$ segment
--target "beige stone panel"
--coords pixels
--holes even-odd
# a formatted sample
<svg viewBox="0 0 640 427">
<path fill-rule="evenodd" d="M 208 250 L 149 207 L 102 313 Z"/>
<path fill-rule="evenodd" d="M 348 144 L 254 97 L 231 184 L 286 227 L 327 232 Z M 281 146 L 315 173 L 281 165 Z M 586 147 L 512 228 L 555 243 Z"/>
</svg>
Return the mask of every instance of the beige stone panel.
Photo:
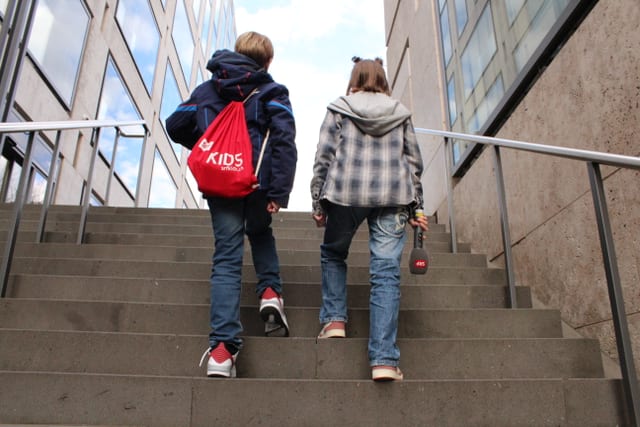
<svg viewBox="0 0 640 427">
<path fill-rule="evenodd" d="M 470 242 L 472 246 L 472 251 L 487 254 L 490 261 L 503 252 L 500 222 L 499 208 L 497 200 L 496 181 L 493 172 L 493 155 L 488 149 L 477 160 L 472 168 L 461 178 L 457 180 L 454 189 L 454 205 L 457 237 L 460 242 Z"/>
<path fill-rule="evenodd" d="M 83 181 L 77 170 L 71 166 L 65 158 L 63 160 L 58 178 L 58 182 L 55 193 L 56 204 L 65 205 L 79 205 L 81 200 L 83 187 Z"/>
<path fill-rule="evenodd" d="M 590 192 L 578 200 L 535 230 L 513 248 L 517 284 L 531 287 L 534 294 L 544 305 L 561 310 L 563 319 L 575 328 L 603 321 L 611 317 L 609 299 L 600 243 L 592 200 Z M 604 185 L 618 190 L 608 192 L 608 205 L 611 212 L 618 213 L 610 218 L 619 273 L 625 299 L 626 311 L 632 313 L 640 311 L 640 279 L 639 262 L 640 245 L 637 238 L 631 237 L 640 235 L 640 227 L 637 210 L 640 206 L 638 192 L 623 190 L 631 188 L 630 184 L 640 182 L 640 177 L 637 172 L 624 171 L 611 176 Z"/>
<path fill-rule="evenodd" d="M 591 338 L 595 338 L 599 340 L 602 351 L 607 355 L 618 362 L 618 353 L 613 324 L 612 319 L 607 321 L 592 325 L 587 326 L 578 330 L 582 335 Z M 628 317 L 628 327 L 637 375 L 640 375 L 640 313 L 636 312 Z"/>
<path fill-rule="evenodd" d="M 385 31 L 385 41 L 389 39 L 390 34 L 394 21 L 395 16 L 400 0 L 384 0 L 384 9 Z"/>
</svg>

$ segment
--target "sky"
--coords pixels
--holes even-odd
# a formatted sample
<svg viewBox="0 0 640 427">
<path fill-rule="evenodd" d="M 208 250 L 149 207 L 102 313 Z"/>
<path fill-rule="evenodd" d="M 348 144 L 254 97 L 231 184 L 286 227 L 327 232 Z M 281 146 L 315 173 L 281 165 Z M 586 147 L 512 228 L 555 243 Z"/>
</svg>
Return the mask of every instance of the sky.
<svg viewBox="0 0 640 427">
<path fill-rule="evenodd" d="M 274 59 L 269 71 L 276 82 L 283 84 L 289 89 L 297 130 L 296 142 L 298 153 L 298 160 L 295 180 L 289 203 L 288 210 L 297 211 L 311 211 L 311 201 L 309 188 L 320 126 L 326 113 L 326 106 L 336 98 L 345 94 L 352 66 L 351 57 L 373 58 L 379 57 L 386 61 L 386 52 L 384 30 L 384 8 L 382 0 L 326 0 L 320 1 L 298 0 L 234 0 L 237 35 L 249 31 L 256 31 L 270 38 L 274 46 Z"/>
</svg>

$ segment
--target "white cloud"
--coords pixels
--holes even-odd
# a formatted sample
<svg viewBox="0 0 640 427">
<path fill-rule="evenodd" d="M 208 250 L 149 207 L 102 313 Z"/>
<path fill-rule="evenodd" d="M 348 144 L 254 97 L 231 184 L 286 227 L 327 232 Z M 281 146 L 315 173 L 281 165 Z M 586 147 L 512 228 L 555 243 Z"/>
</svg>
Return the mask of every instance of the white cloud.
<svg viewBox="0 0 640 427">
<path fill-rule="evenodd" d="M 296 178 L 289 205 L 289 210 L 310 211 L 311 207 L 309 188 L 320 126 L 324 117 L 328 103 L 345 93 L 352 66 L 351 57 L 357 55 L 365 58 L 386 57 L 384 30 L 384 7 L 382 1 L 360 0 L 331 0 L 319 1 L 297 0 L 276 0 L 267 2 L 259 0 L 234 0 L 237 33 L 256 31 L 269 37 L 274 45 L 275 55 L 273 63 L 269 71 L 276 81 L 288 87 L 296 121 L 298 157 Z"/>
</svg>

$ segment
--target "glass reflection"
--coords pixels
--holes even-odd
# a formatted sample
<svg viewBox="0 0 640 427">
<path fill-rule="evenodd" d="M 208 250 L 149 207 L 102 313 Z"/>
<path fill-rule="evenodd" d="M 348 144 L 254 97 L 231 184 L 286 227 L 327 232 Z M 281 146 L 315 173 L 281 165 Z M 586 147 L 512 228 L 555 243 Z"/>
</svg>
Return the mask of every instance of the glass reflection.
<svg viewBox="0 0 640 427">
<path fill-rule="evenodd" d="M 156 148 L 154 159 L 151 184 L 148 207 L 155 208 L 171 208 L 175 207 L 176 203 L 177 188 L 160 153 Z"/>
<path fill-rule="evenodd" d="M 487 4 L 461 56 L 461 64 L 464 89 L 464 97 L 467 98 L 473 91 L 497 49 L 490 4 Z"/>
<path fill-rule="evenodd" d="M 192 65 L 194 54 L 194 41 L 193 37 L 187 16 L 185 7 L 184 0 L 180 0 L 177 2 L 172 35 L 178 55 L 179 62 L 180 62 L 187 87 L 190 87 Z"/>
<path fill-rule="evenodd" d="M 443 48 L 443 52 L 445 65 L 448 65 L 452 55 L 452 45 L 451 38 L 449 21 L 448 10 L 445 5 L 445 7 L 441 13 L 440 17 L 441 35 Z"/>
<path fill-rule="evenodd" d="M 205 10 L 203 19 L 203 24 L 201 34 L 201 47 L 205 57 L 209 56 L 208 55 L 208 44 L 210 31 L 211 15 L 211 5 L 210 0 L 206 0 L 205 5 Z"/>
<path fill-rule="evenodd" d="M 514 50 L 513 54 L 516 66 L 518 72 L 522 70 L 535 51 L 568 4 L 568 0 L 548 0 L 544 1 L 529 1 L 526 6 L 527 17 L 530 21 L 529 27 Z"/>
<path fill-rule="evenodd" d="M 143 139 L 138 137 L 131 137 L 119 136 L 117 148 L 114 153 L 116 133 L 113 128 L 104 128 L 101 132 L 98 146 L 101 155 L 109 165 L 113 162 L 115 171 L 131 194 L 135 195 L 138 178 Z M 113 63 L 112 58 L 109 58 L 101 95 L 98 116 L 98 120 L 112 120 L 121 121 L 140 120 L 141 117 L 134 105 L 132 99 L 124 85 L 122 80 Z"/>
<path fill-rule="evenodd" d="M 180 94 L 177 83 L 176 78 L 170 63 L 167 63 L 165 74 L 163 93 L 159 117 L 163 128 L 166 132 L 166 119 L 174 112 L 178 105 L 184 101 Z M 180 159 L 181 145 L 172 142 L 171 145 L 177 158 Z"/>
<path fill-rule="evenodd" d="M 456 23 L 458 36 L 461 35 L 466 25 L 468 18 L 466 0 L 455 0 Z"/>
<path fill-rule="evenodd" d="M 79 67 L 85 44 L 89 20 L 89 15 L 81 0 L 40 0 L 37 5 L 28 44 L 28 51 L 50 83 L 67 106 L 71 106 L 79 71 Z"/>
<path fill-rule="evenodd" d="M 160 35 L 154 16 L 148 1 L 134 0 L 120 0 L 117 7 L 116 18 L 122 32 L 146 87 L 148 93 L 152 92 L 153 83 L 156 66 Z"/>
</svg>

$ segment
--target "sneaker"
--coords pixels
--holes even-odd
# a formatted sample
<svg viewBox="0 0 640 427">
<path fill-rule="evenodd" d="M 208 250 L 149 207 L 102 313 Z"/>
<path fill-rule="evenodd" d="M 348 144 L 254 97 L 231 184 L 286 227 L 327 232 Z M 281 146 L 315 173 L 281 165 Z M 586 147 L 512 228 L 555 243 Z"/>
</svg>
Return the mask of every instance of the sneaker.
<svg viewBox="0 0 640 427">
<path fill-rule="evenodd" d="M 392 366 L 372 366 L 372 377 L 373 381 L 379 382 L 394 381 L 403 381 L 403 374 L 399 368 Z"/>
<path fill-rule="evenodd" d="M 235 363 L 238 353 L 234 355 L 231 354 L 223 343 L 219 343 L 216 347 L 207 349 L 202 356 L 199 366 L 203 364 L 205 357 L 209 356 L 207 364 L 207 377 L 215 377 L 236 378 L 236 363 Z"/>
<path fill-rule="evenodd" d="M 318 335 L 317 339 L 334 338 L 346 338 L 345 327 L 345 321 L 333 321 L 325 324 Z"/>
<path fill-rule="evenodd" d="M 283 298 L 270 287 L 268 287 L 263 293 L 260 300 L 260 315 L 265 323 L 265 336 L 285 337 L 289 337 L 289 326 L 284 311 L 284 307 Z"/>
</svg>

